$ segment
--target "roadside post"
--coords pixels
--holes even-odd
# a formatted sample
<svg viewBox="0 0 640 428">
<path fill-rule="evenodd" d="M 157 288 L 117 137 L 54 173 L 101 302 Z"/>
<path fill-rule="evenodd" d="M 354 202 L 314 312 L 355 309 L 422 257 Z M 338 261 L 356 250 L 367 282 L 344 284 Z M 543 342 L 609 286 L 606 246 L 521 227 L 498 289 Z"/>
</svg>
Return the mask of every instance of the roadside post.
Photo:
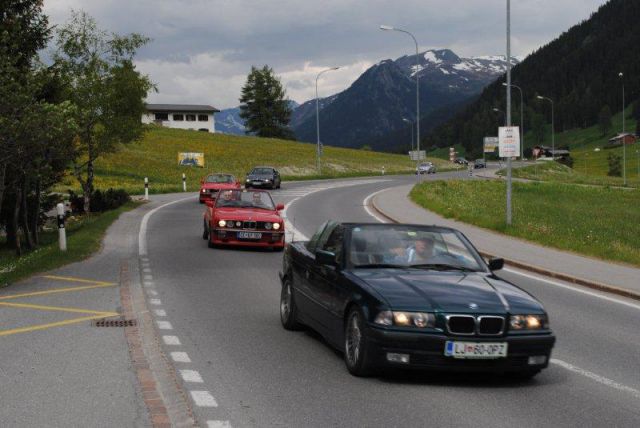
<svg viewBox="0 0 640 428">
<path fill-rule="evenodd" d="M 382 166 L 382 174 L 384 177 L 385 173 L 385 166 Z"/>
<path fill-rule="evenodd" d="M 149 192 L 148 185 L 149 187 L 148 177 L 146 177 L 144 178 L 145 196 L 145 200 L 149 201 Z"/>
<path fill-rule="evenodd" d="M 182 175 L 182 177 L 183 191 L 185 192 L 187 191 L 186 182 L 186 176 L 184 172 Z"/>
<path fill-rule="evenodd" d="M 67 249 L 66 235 L 65 222 L 65 212 L 63 203 L 58 203 L 56 207 L 57 213 L 57 219 L 59 235 L 59 247 L 61 251 L 66 251 Z"/>
<path fill-rule="evenodd" d="M 473 177 L 473 168 L 470 164 L 468 169 L 469 173 L 469 176 L 470 178 Z"/>
</svg>

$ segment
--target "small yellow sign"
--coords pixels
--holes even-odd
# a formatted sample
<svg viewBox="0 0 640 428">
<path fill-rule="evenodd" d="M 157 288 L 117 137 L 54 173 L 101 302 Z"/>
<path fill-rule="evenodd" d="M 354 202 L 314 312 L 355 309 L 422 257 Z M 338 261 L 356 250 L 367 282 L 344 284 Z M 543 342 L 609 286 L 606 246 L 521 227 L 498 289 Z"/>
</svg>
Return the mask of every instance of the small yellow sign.
<svg viewBox="0 0 640 428">
<path fill-rule="evenodd" d="M 188 152 L 186 153 L 178 153 L 178 164 L 181 166 L 194 166 L 204 168 L 205 164 L 204 153 L 196 153 Z"/>
</svg>

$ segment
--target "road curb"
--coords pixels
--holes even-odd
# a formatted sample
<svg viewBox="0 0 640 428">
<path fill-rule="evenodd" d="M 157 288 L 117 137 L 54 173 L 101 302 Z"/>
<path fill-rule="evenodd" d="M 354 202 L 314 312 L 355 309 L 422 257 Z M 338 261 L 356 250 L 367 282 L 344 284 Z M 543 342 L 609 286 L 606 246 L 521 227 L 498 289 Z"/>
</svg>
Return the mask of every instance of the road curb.
<svg viewBox="0 0 640 428">
<path fill-rule="evenodd" d="M 550 277 L 556 279 L 593 289 L 610 293 L 640 301 L 640 293 L 611 285 L 588 280 L 557 272 L 532 266 L 522 262 L 515 260 L 504 258 L 505 264 L 518 269 Z M 375 201 L 378 195 L 370 199 L 370 208 L 377 212 L 380 216 L 394 223 L 402 223 L 376 205 Z M 484 258 L 492 258 L 498 256 L 482 251 L 478 251 Z"/>
</svg>

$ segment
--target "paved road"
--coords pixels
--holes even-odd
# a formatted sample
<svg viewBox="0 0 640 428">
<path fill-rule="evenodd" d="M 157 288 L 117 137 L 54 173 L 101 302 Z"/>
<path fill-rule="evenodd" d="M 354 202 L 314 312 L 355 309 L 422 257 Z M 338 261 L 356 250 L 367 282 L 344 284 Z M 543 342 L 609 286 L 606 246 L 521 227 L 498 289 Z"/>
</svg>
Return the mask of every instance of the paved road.
<svg viewBox="0 0 640 428">
<path fill-rule="evenodd" d="M 487 376 L 398 374 L 389 377 L 362 379 L 348 375 L 340 355 L 332 350 L 314 332 L 287 332 L 281 328 L 278 314 L 280 253 L 244 250 L 209 249 L 201 237 L 202 207 L 193 199 L 161 208 L 148 220 L 148 267 L 159 299 L 151 307 L 164 327 L 159 334 L 167 336 L 165 348 L 177 371 L 183 375 L 185 390 L 195 393 L 194 410 L 199 422 L 218 421 L 210 426 L 279 426 L 304 427 L 351 426 L 602 426 L 637 427 L 640 421 L 640 304 L 595 293 L 589 295 L 551 284 L 547 280 L 508 271 L 503 276 L 536 295 L 546 304 L 558 341 L 550 368 L 530 382 L 516 383 Z M 382 177 L 367 180 L 287 184 L 273 194 L 278 203 L 295 200 L 286 213 L 301 234 L 310 235 L 318 224 L 329 218 L 356 221 L 374 221 L 363 205 L 364 198 L 378 190 L 406 183 L 410 178 Z M 438 179 L 459 173 L 437 174 Z"/>
</svg>

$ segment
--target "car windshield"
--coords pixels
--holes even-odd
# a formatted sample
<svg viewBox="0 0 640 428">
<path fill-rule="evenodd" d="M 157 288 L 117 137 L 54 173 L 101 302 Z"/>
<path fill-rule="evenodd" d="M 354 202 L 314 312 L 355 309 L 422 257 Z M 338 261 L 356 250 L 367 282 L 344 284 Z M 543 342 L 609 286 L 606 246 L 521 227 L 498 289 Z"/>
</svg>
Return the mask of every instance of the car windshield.
<svg viewBox="0 0 640 428">
<path fill-rule="evenodd" d="M 260 175 L 264 175 L 271 174 L 273 173 L 273 169 L 271 168 L 254 168 L 251 172 L 251 174 Z"/>
<path fill-rule="evenodd" d="M 224 174 L 213 174 L 215 175 L 210 175 L 206 177 L 206 182 L 209 183 L 232 183 L 236 181 L 232 175 Z"/>
<path fill-rule="evenodd" d="M 217 198 L 216 203 L 216 207 L 252 208 L 255 208 L 269 210 L 275 210 L 275 206 L 269 192 L 257 191 L 235 190 L 227 190 L 221 192 L 220 197 Z"/>
<path fill-rule="evenodd" d="M 432 270 L 484 271 L 485 267 L 481 263 L 481 258 L 477 253 L 459 234 L 452 230 L 438 228 L 390 224 L 388 225 L 365 225 L 352 228 L 348 251 L 351 265 L 355 268 L 391 267 Z"/>
</svg>

